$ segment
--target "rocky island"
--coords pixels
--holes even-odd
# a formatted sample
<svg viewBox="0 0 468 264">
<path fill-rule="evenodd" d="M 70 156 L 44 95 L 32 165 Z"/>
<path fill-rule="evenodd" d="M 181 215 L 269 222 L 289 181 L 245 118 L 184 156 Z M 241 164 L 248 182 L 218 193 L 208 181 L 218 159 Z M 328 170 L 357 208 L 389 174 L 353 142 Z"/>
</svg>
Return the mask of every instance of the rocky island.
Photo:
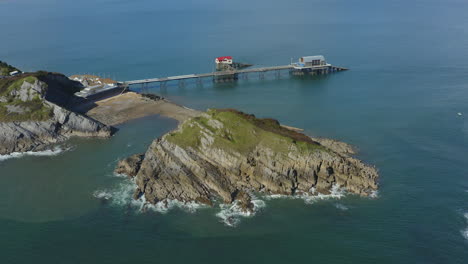
<svg viewBox="0 0 468 264">
<path fill-rule="evenodd" d="M 84 115 L 71 111 L 69 107 L 75 98 L 73 94 L 82 88 L 80 83 L 71 80 L 62 74 L 39 71 L 34 73 L 27 73 L 5 77 L 5 74 L 15 68 L 5 63 L 0 62 L 0 71 L 3 75 L 0 81 L 0 155 L 16 152 L 35 151 L 42 150 L 52 143 L 61 142 L 73 136 L 90 137 L 109 137 L 112 133 L 111 127 L 101 123 Z"/>
<path fill-rule="evenodd" d="M 353 152 L 346 144 L 326 139 L 314 139 L 283 126 L 278 121 L 271 119 L 262 119 L 231 109 L 210 110 L 200 116 L 191 118 L 180 124 L 177 130 L 173 131 L 154 141 L 144 154 L 135 155 L 119 162 L 116 171 L 134 178 L 136 183 L 135 199 L 142 198 L 152 204 L 173 200 L 189 203 L 194 202 L 210 205 L 215 201 L 221 199 L 222 203 L 236 204 L 246 212 L 253 210 L 251 193 L 291 195 L 307 195 L 328 194 L 334 186 L 339 186 L 351 193 L 367 196 L 377 189 L 377 170 L 348 155 Z"/>
</svg>

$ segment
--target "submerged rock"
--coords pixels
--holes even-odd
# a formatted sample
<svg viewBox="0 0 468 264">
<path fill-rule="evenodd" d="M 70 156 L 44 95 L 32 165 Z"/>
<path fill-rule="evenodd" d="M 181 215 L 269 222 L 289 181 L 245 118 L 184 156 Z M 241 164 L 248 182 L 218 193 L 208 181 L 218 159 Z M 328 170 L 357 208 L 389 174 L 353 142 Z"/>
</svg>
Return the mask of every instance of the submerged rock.
<svg viewBox="0 0 468 264">
<path fill-rule="evenodd" d="M 143 154 L 136 154 L 118 162 L 117 167 L 115 170 L 115 173 L 120 174 L 124 174 L 130 177 L 131 178 L 135 177 L 140 169 L 141 164 L 143 160 L 144 156 Z"/>
<path fill-rule="evenodd" d="M 181 124 L 177 130 L 169 133 L 154 141 L 145 154 L 142 162 L 126 161 L 119 164 L 119 168 L 130 166 L 124 170 L 136 175 L 137 190 L 135 197 L 145 196 L 146 201 L 154 204 L 166 200 L 193 201 L 211 205 L 213 200 L 221 198 L 224 203 L 236 203 L 245 211 L 251 211 L 253 206 L 249 192 L 258 192 L 268 194 L 294 195 L 299 194 L 329 194 L 334 185 L 339 185 L 349 192 L 365 196 L 378 188 L 377 182 L 378 174 L 374 168 L 365 165 L 360 161 L 346 154 L 353 151 L 344 144 L 324 140 L 330 147 L 325 146 L 305 135 L 283 127 L 274 119 L 261 119 L 233 110 L 209 110 L 206 114 L 188 120 Z"/>
</svg>

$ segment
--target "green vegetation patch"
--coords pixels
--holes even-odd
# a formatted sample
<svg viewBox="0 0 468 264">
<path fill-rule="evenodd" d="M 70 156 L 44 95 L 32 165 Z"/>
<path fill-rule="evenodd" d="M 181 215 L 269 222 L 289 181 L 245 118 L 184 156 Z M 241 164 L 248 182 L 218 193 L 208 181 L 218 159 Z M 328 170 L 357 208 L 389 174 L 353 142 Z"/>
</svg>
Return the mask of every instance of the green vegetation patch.
<svg viewBox="0 0 468 264">
<path fill-rule="evenodd" d="M 195 149 L 199 148 L 202 143 L 201 138 L 204 137 L 202 130 L 210 134 L 214 139 L 213 145 L 224 150 L 238 152 L 245 155 L 253 151 L 259 145 L 270 148 L 277 153 L 282 153 L 286 154 L 290 152 L 292 147 L 301 152 L 308 152 L 326 149 L 305 135 L 282 127 L 279 122 L 273 119 L 259 119 L 252 115 L 250 115 L 231 109 L 222 109 L 220 110 L 209 110 L 207 113 L 211 116 L 208 118 L 203 116 L 194 118 L 184 123 L 180 129 L 169 134 L 165 138 L 171 142 L 185 148 L 190 147 Z M 210 119 L 218 121 L 222 124 L 222 128 L 217 128 Z"/>
<path fill-rule="evenodd" d="M 16 100 L 12 102 L 0 103 L 0 122 L 11 122 L 34 121 L 45 121 L 53 117 L 53 112 L 52 108 L 48 107 L 40 98 L 35 98 L 32 100 L 24 102 L 20 100 Z M 8 106 L 13 106 L 19 108 L 23 110 L 21 113 L 11 112 L 8 111 Z"/>
<path fill-rule="evenodd" d="M 27 76 L 25 77 L 13 77 L 2 79 L 0 79 L 0 97 L 5 97 L 8 99 L 13 99 L 9 95 L 12 91 L 20 89 L 24 82 L 27 82 L 32 84 L 36 82 L 37 78 L 34 76 Z"/>
<path fill-rule="evenodd" d="M 50 119 L 53 115 L 53 111 L 49 106 L 45 105 L 43 99 L 37 97 L 32 100 L 24 102 L 10 95 L 11 92 L 20 89 L 24 82 L 27 82 L 32 84 L 38 81 L 37 74 L 27 74 L 25 75 L 17 76 L 0 79 L 0 97 L 3 98 L 5 102 L 0 102 L 0 122 L 10 122 L 33 121 L 44 121 Z M 18 111 L 9 111 L 12 107 Z"/>
<path fill-rule="evenodd" d="M 38 79 L 34 76 L 29 75 L 31 76 L 21 77 L 13 77 L 2 79 L 0 79 L 0 97 L 4 97 L 12 91 L 20 89 L 24 82 L 28 82 L 32 84 L 34 84 Z"/>
</svg>

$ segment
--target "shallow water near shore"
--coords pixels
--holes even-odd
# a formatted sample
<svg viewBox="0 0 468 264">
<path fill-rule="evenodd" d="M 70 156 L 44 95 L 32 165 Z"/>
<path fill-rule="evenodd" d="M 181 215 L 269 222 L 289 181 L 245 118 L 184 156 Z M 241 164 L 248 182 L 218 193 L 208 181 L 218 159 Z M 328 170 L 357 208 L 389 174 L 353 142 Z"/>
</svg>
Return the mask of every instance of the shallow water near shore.
<svg viewBox="0 0 468 264">
<path fill-rule="evenodd" d="M 74 139 L 59 146 L 63 151 L 57 155 L 16 157 L 0 160 L 0 263 L 188 263 L 306 263 L 468 263 L 468 167 L 468 33 L 467 3 L 460 1 L 292 1 L 277 3 L 269 1 L 238 1 L 231 3 L 209 0 L 196 2 L 158 3 L 147 0 L 135 2 L 126 0 L 90 1 L 25 1 L 0 1 L 0 14 L 3 31 L 0 43 L 0 58 L 25 70 L 42 69 L 67 73 L 105 73 L 122 80 L 206 72 L 213 70 L 213 57 L 231 54 L 240 61 L 262 66 L 288 64 L 291 57 L 324 54 L 330 63 L 352 69 L 327 76 L 300 78 L 283 75 L 277 80 L 274 74 L 261 81 L 256 75 L 236 83 L 214 84 L 208 80 L 202 86 L 187 82 L 184 87 L 174 84 L 162 90 L 155 84 L 144 91 L 160 94 L 178 103 L 200 110 L 217 107 L 231 107 L 263 117 L 273 117 L 287 125 L 303 128 L 308 135 L 333 138 L 350 143 L 359 149 L 357 157 L 379 169 L 381 186 L 377 198 L 363 198 L 351 195 L 308 203 L 301 199 L 269 199 L 259 196 L 265 205 L 252 217 L 239 217 L 237 225 L 228 226 L 219 215 L 220 207 L 190 210 L 176 206 L 169 211 L 139 210 L 120 189 L 129 187 L 127 179 L 115 176 L 112 171 L 118 159 L 136 153 L 144 152 L 153 139 L 176 127 L 176 122 L 160 117 L 147 117 L 121 125 L 118 133 L 110 140 Z M 117 196 L 106 200 L 105 193 Z M 17 21 L 14 28 L 8 21 Z"/>
</svg>

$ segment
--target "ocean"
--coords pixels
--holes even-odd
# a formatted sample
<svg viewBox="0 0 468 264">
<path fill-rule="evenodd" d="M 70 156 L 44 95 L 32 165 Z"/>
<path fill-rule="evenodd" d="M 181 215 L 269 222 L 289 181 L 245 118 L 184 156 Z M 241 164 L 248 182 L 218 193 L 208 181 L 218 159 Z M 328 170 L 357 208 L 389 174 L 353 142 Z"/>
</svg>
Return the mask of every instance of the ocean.
<svg viewBox="0 0 468 264">
<path fill-rule="evenodd" d="M 301 77 L 267 75 L 263 80 L 252 74 L 250 78 L 233 83 L 215 84 L 208 80 L 201 85 L 189 82 L 182 87 L 174 83 L 162 90 L 157 84 L 144 88 L 134 85 L 133 90 L 156 93 L 178 103 L 200 110 L 211 108 L 234 108 L 263 117 L 272 117 L 287 125 L 304 128 L 307 135 L 333 138 L 350 143 L 358 148 L 357 158 L 378 168 L 380 175 L 380 190 L 375 198 L 364 198 L 338 192 L 333 197 L 311 200 L 259 196 L 255 199 L 259 209 L 254 215 L 242 216 L 228 208 L 216 206 L 211 208 L 173 204 L 169 210 L 158 207 L 142 208 L 142 204 L 132 201 L 133 182 L 112 172 L 118 160 L 132 154 L 144 152 L 152 140 L 175 128 L 176 121 L 156 116 L 143 118 L 120 125 L 118 134 L 108 140 L 74 139 L 59 145 L 46 152 L 0 156 L 0 263 L 346 263 L 468 263 L 468 42 L 468 2 L 459 0 L 394 1 L 370 0 L 214 1 L 86 0 L 80 1 L 60 0 L 0 0 L 0 59 L 26 71 L 45 70 L 67 74 L 88 73 L 124 80 L 208 72 L 213 70 L 215 57 L 229 55 L 239 61 L 253 64 L 257 67 L 288 64 L 302 56 L 321 54 L 331 63 L 351 70 L 323 76 Z"/>
</svg>

